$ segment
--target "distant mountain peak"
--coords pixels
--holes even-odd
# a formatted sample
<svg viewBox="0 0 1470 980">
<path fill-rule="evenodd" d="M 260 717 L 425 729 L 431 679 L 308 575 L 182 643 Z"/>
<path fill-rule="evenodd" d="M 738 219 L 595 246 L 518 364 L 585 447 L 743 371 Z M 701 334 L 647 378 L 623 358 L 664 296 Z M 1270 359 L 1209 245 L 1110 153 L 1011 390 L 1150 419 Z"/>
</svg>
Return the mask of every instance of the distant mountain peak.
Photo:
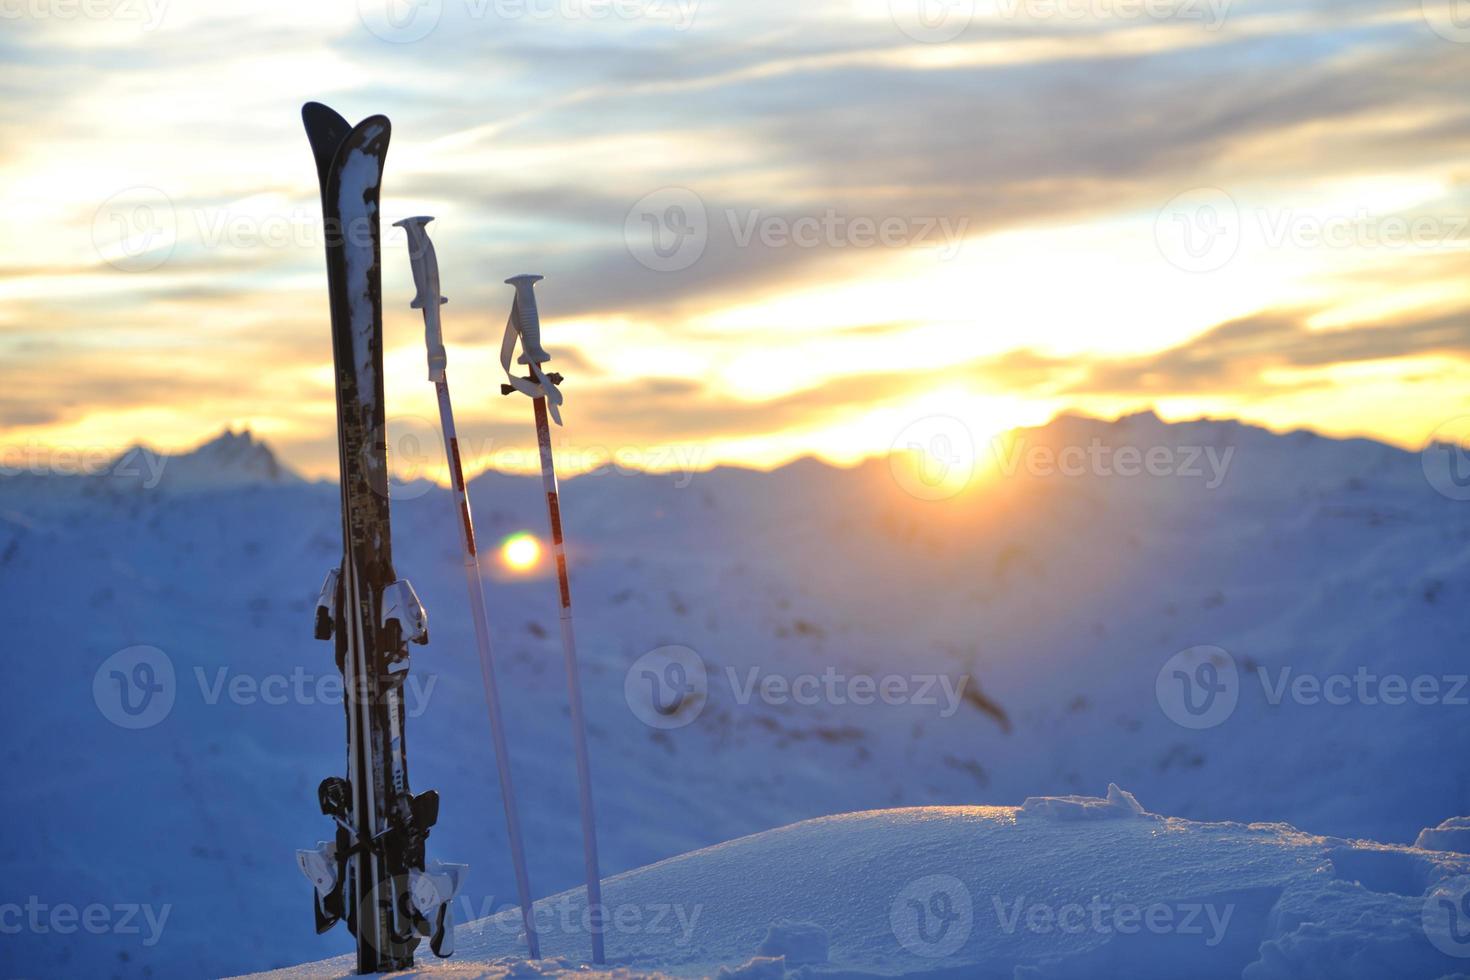
<svg viewBox="0 0 1470 980">
<path fill-rule="evenodd" d="M 226 426 L 217 436 L 200 444 L 183 455 L 208 456 L 217 457 L 221 456 L 232 457 L 259 452 L 263 452 L 273 457 L 273 453 L 264 442 L 256 439 L 249 427 L 236 431 Z"/>
<path fill-rule="evenodd" d="M 237 430 L 226 426 L 218 435 L 183 453 L 168 454 L 138 443 L 123 452 L 106 468 L 107 475 L 137 481 L 146 486 L 161 485 L 173 490 L 216 489 L 236 486 L 293 484 L 303 482 L 303 478 L 281 462 L 268 444 L 255 436 L 249 427 Z"/>
</svg>

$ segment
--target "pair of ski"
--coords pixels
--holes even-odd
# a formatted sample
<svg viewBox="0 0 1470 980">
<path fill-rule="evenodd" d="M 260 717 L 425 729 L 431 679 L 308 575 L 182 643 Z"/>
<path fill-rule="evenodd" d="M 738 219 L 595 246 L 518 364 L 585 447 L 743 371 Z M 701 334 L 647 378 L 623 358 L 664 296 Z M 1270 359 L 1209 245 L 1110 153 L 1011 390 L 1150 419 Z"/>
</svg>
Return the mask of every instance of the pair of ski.
<svg viewBox="0 0 1470 980">
<path fill-rule="evenodd" d="M 344 678 L 348 777 L 329 777 L 318 787 L 319 807 L 337 823 L 335 839 L 298 854 L 298 863 L 313 885 L 316 929 L 322 933 L 343 919 L 356 939 L 358 973 L 407 969 L 425 936 L 436 956 L 449 956 L 453 948 L 452 904 L 467 869 L 426 859 L 426 839 L 438 816 L 439 798 L 434 790 L 415 795 L 409 792 L 403 690 L 409 667 L 408 643 L 428 643 L 427 616 L 410 583 L 397 578 L 392 564 L 384 401 L 379 208 L 380 186 L 391 128 L 386 116 L 373 116 L 352 127 L 338 114 L 319 103 L 307 103 L 302 114 L 317 166 L 324 217 L 336 395 L 344 555 L 341 565 L 328 574 L 316 607 L 316 636 L 336 641 L 336 663 Z M 400 221 L 409 233 L 418 295 L 412 305 L 424 311 L 431 378 L 436 384 L 455 501 L 460 514 L 465 567 L 517 886 L 530 955 L 540 955 L 490 646 L 478 559 L 445 372 L 447 358 L 439 328 L 438 268 L 424 226 L 429 218 Z M 585 733 L 546 407 L 561 402 L 556 375 L 545 375 L 532 285 L 538 277 L 516 277 L 517 294 L 501 359 L 509 372 L 509 356 L 519 338 L 531 378 L 512 378 L 512 388 L 533 395 L 562 599 L 562 627 L 577 758 L 594 959 L 603 962 L 600 893 Z"/>
</svg>

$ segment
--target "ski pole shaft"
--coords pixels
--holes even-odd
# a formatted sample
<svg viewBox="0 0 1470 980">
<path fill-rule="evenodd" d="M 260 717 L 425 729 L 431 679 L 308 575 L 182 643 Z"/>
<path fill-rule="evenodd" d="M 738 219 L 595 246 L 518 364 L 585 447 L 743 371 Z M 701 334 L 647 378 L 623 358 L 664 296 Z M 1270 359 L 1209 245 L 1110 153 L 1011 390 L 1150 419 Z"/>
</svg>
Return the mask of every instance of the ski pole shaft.
<svg viewBox="0 0 1470 980">
<path fill-rule="evenodd" d="M 441 294 L 436 253 L 426 231 L 429 216 L 416 216 L 395 223 L 404 228 L 410 243 L 410 260 L 417 293 L 411 307 L 423 310 L 429 379 L 435 384 L 442 432 L 456 508 L 460 521 L 464 573 L 477 644 L 511 856 L 528 947 L 532 959 L 540 959 L 539 937 L 535 928 L 531 890 L 496 677 L 479 560 L 447 378 L 447 356 L 443 342 L 439 307 L 448 301 Z"/>
<path fill-rule="evenodd" d="M 547 503 L 553 552 L 558 578 L 560 601 L 560 628 L 567 676 L 569 704 L 573 729 L 573 743 L 578 778 L 588 904 L 594 964 L 604 964 L 603 912 L 585 716 L 572 618 L 570 592 L 557 480 L 554 465 L 545 397 L 536 397 L 533 403 L 543 482 Z"/>
<path fill-rule="evenodd" d="M 471 512 L 463 472 L 446 373 L 441 372 L 440 378 L 435 382 L 442 428 L 452 487 L 460 519 L 466 584 L 477 643 L 485 696 L 489 710 L 491 731 L 507 830 L 518 894 L 531 959 L 540 959 L 539 939 L 534 920 L 531 890 L 501 710 L 501 704 L 494 669 L 489 627 Z"/>
</svg>

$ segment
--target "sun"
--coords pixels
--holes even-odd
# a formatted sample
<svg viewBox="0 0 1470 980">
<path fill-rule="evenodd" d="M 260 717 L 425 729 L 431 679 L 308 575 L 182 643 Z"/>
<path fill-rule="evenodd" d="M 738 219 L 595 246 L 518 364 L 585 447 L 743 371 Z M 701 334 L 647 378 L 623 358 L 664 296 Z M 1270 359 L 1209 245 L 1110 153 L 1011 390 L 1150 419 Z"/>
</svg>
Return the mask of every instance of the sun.
<svg viewBox="0 0 1470 980">
<path fill-rule="evenodd" d="M 500 562 L 507 569 L 514 572 L 525 572 L 537 567 L 541 558 L 542 548 L 537 538 L 528 532 L 517 532 L 503 540 L 500 547 Z"/>
</svg>

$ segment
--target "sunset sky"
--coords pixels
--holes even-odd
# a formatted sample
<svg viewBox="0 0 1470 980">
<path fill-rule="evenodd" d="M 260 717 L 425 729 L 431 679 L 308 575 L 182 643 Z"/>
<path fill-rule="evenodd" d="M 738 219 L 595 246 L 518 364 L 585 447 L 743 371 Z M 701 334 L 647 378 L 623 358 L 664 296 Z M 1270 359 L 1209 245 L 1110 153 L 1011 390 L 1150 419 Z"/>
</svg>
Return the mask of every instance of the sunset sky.
<svg viewBox="0 0 1470 980">
<path fill-rule="evenodd" d="M 566 377 L 567 468 L 609 449 L 654 468 L 736 462 L 765 467 L 808 453 L 843 462 L 885 452 L 908 424 L 934 414 L 961 417 L 979 438 L 1071 409 L 1107 416 L 1152 406 L 1166 419 L 1228 414 L 1274 427 L 1369 435 L 1416 449 L 1443 422 L 1470 410 L 1470 21 L 1448 0 L 1229 3 L 1224 0 L 729 0 L 293 0 L 0 0 L 0 214 L 0 449 L 190 447 L 228 426 L 249 426 L 307 474 L 335 474 L 334 407 L 316 176 L 298 113 L 303 100 L 324 100 L 352 120 L 383 111 L 395 124 L 383 189 L 388 402 L 396 431 L 437 431 L 404 240 L 392 220 L 427 212 L 443 268 L 446 333 L 461 429 L 477 464 L 518 465 L 496 451 L 530 446 L 528 405 L 499 396 L 498 348 L 516 272 L 538 272 L 546 343 Z"/>
</svg>

